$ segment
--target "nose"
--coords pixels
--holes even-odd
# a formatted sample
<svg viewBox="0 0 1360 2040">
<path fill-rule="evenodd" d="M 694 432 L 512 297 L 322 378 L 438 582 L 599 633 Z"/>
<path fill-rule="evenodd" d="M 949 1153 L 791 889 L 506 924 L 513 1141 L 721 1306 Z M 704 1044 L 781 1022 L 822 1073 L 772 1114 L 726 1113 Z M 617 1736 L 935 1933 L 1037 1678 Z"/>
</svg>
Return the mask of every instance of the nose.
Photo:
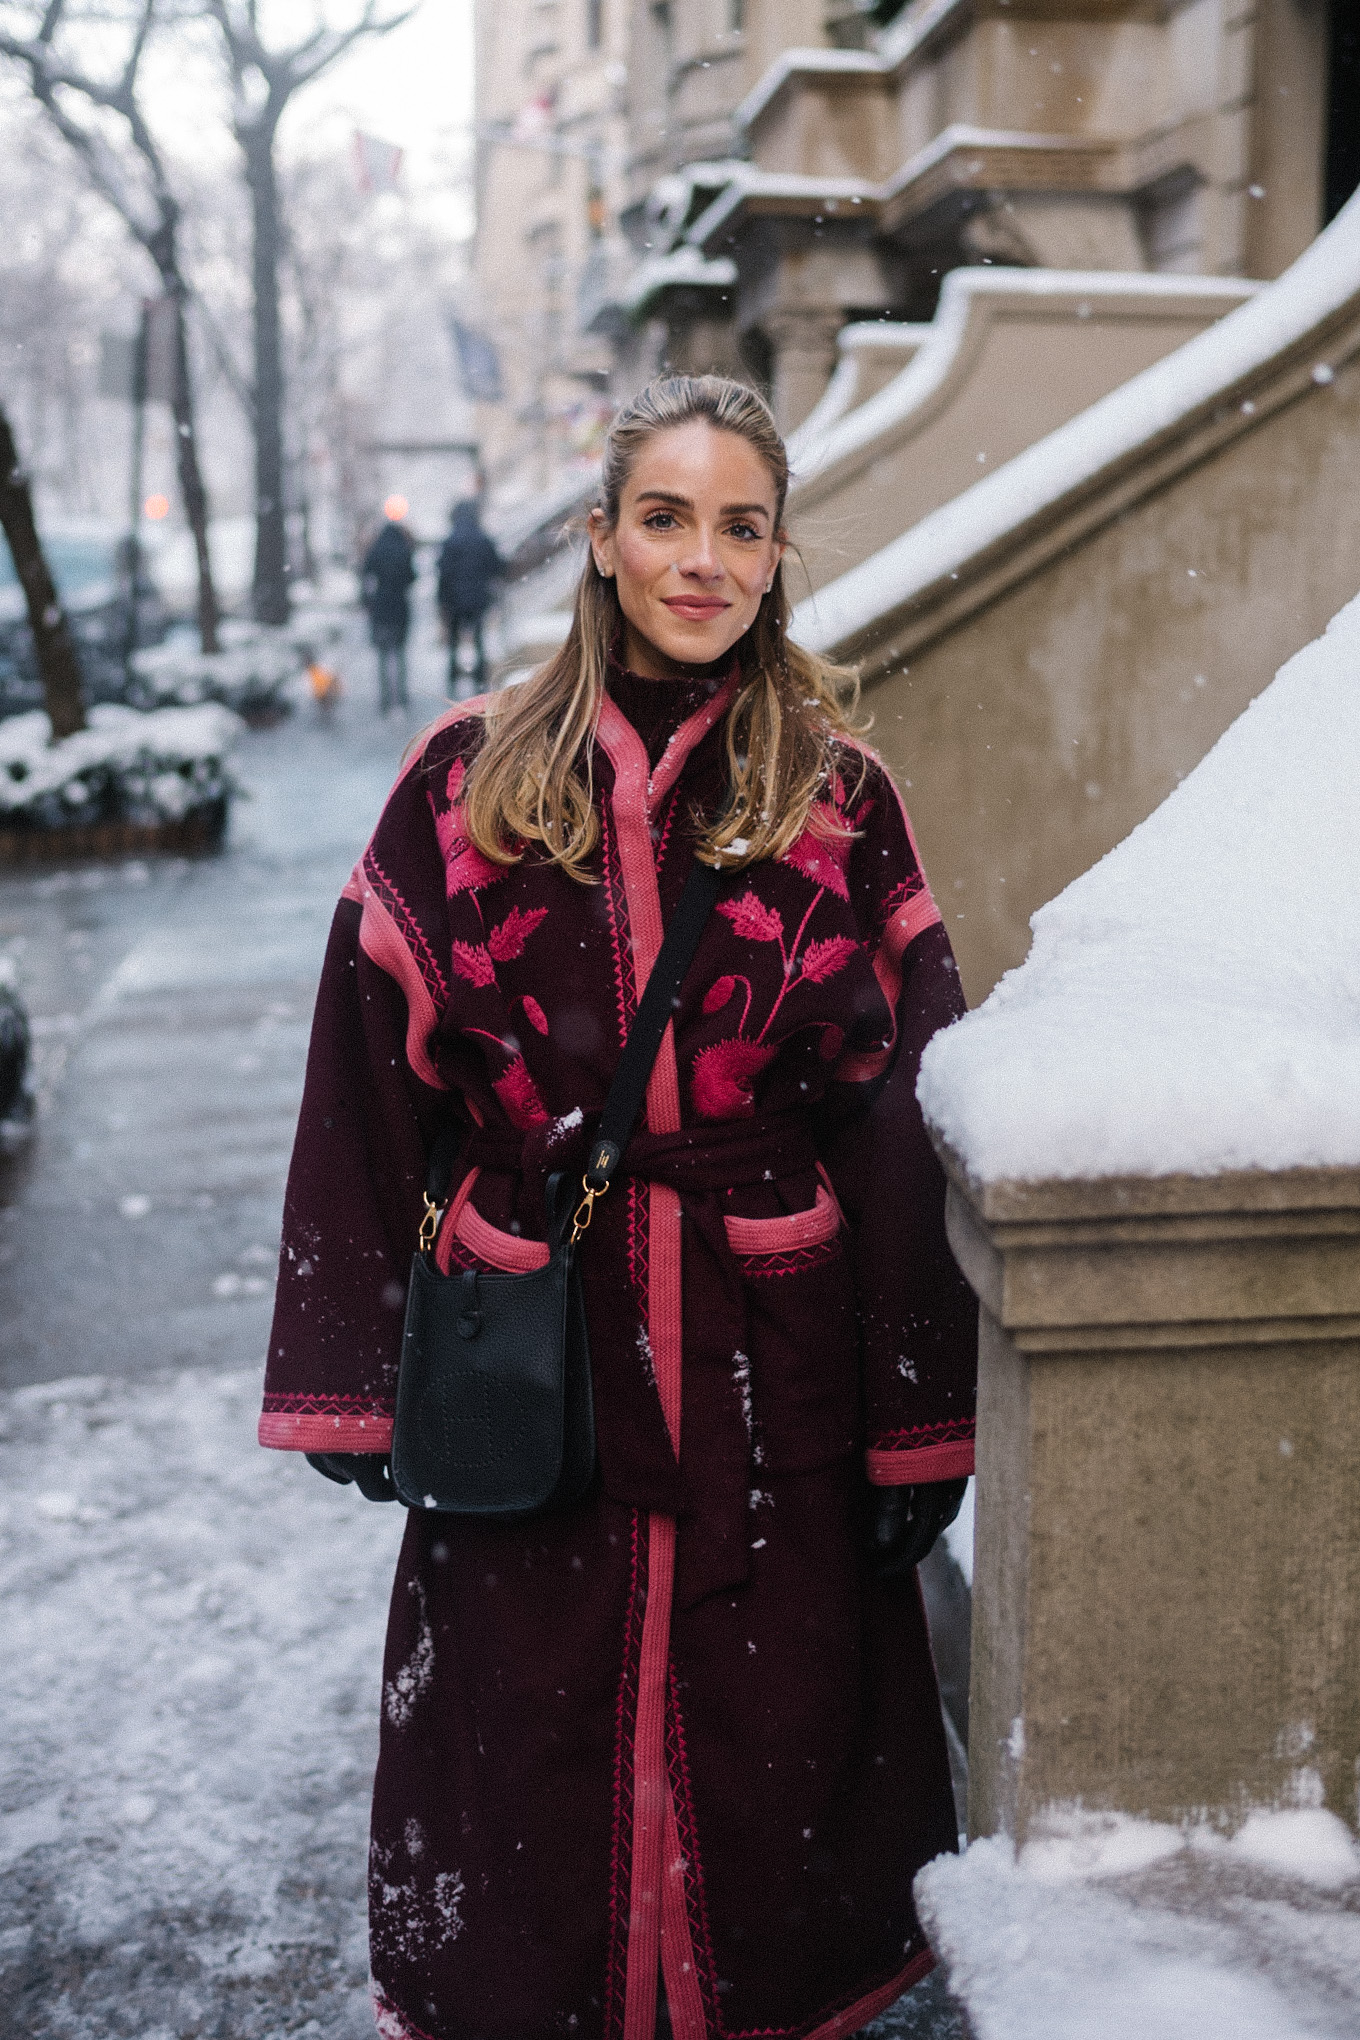
<svg viewBox="0 0 1360 2040">
<path fill-rule="evenodd" d="M 677 564 L 679 572 L 688 577 L 709 581 L 721 578 L 724 568 L 718 555 L 714 533 L 702 525 L 695 533 L 691 544 L 685 555 Z"/>
</svg>

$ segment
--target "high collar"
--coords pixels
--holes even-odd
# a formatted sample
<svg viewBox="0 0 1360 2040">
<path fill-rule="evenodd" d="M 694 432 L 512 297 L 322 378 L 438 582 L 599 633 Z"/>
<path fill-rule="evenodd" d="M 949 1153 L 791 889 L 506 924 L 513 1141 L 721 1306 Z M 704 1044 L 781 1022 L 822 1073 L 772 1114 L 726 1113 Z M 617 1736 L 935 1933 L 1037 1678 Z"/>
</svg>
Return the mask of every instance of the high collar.
<svg viewBox="0 0 1360 2040">
<path fill-rule="evenodd" d="M 596 737 L 615 770 L 616 793 L 648 810 L 654 809 L 673 786 L 692 750 L 728 711 L 740 685 L 740 666 L 735 656 L 728 674 L 722 679 L 659 681 L 628 673 L 611 659 L 607 690 L 602 698 Z M 641 720 L 654 725 L 662 740 L 655 763 L 642 734 L 616 697 L 622 691 Z"/>
<path fill-rule="evenodd" d="M 698 678 L 687 676 L 657 679 L 632 672 L 611 659 L 606 676 L 609 694 L 641 739 L 648 755 L 649 768 L 654 770 L 674 733 L 717 694 L 728 675 Z"/>
</svg>

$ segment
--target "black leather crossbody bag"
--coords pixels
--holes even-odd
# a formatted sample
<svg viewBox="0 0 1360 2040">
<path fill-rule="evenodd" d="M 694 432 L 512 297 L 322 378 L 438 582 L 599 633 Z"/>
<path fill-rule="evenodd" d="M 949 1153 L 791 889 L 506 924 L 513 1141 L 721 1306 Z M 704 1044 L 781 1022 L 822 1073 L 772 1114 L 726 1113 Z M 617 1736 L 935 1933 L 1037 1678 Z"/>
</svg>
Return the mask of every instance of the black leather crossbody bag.
<svg viewBox="0 0 1360 2040">
<path fill-rule="evenodd" d="M 717 872 L 695 860 L 649 978 L 610 1088 L 579 1191 L 565 1174 L 552 1176 L 546 1189 L 548 1259 L 542 1268 L 523 1274 L 461 1270 L 444 1276 L 433 1262 L 433 1246 L 450 1190 L 454 1158 L 451 1143 L 435 1143 L 425 1195 L 425 1213 L 410 1276 L 390 1462 L 396 1493 L 408 1506 L 481 1517 L 522 1517 L 568 1506 L 582 1496 L 595 1470 L 595 1433 L 589 1350 L 577 1255 L 596 1198 L 605 1194 L 641 1109 L 646 1086 L 682 981 L 720 888 Z"/>
</svg>

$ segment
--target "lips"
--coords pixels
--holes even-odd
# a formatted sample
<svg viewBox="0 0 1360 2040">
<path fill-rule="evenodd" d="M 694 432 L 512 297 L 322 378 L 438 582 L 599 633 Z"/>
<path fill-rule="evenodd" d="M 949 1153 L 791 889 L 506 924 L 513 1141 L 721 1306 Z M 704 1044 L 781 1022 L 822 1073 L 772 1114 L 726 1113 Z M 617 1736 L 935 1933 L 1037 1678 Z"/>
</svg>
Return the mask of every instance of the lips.
<svg viewBox="0 0 1360 2040">
<path fill-rule="evenodd" d="M 709 620 L 725 611 L 730 606 L 725 600 L 713 598 L 685 598 L 663 598 L 665 606 L 676 616 L 699 621 Z"/>
</svg>

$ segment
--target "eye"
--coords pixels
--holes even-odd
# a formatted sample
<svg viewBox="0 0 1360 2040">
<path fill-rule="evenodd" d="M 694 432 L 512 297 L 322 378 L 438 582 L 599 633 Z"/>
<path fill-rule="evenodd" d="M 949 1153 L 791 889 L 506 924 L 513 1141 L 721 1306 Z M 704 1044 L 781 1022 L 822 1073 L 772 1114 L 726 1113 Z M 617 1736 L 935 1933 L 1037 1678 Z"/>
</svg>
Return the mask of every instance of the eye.
<svg viewBox="0 0 1360 2040">
<path fill-rule="evenodd" d="M 656 509 L 644 519 L 644 527 L 660 531 L 674 528 L 676 523 L 673 513 L 664 509 Z"/>
<path fill-rule="evenodd" d="M 754 525 L 745 520 L 738 520 L 728 527 L 729 535 L 743 541 L 757 541 L 761 538 L 762 534 Z"/>
</svg>

